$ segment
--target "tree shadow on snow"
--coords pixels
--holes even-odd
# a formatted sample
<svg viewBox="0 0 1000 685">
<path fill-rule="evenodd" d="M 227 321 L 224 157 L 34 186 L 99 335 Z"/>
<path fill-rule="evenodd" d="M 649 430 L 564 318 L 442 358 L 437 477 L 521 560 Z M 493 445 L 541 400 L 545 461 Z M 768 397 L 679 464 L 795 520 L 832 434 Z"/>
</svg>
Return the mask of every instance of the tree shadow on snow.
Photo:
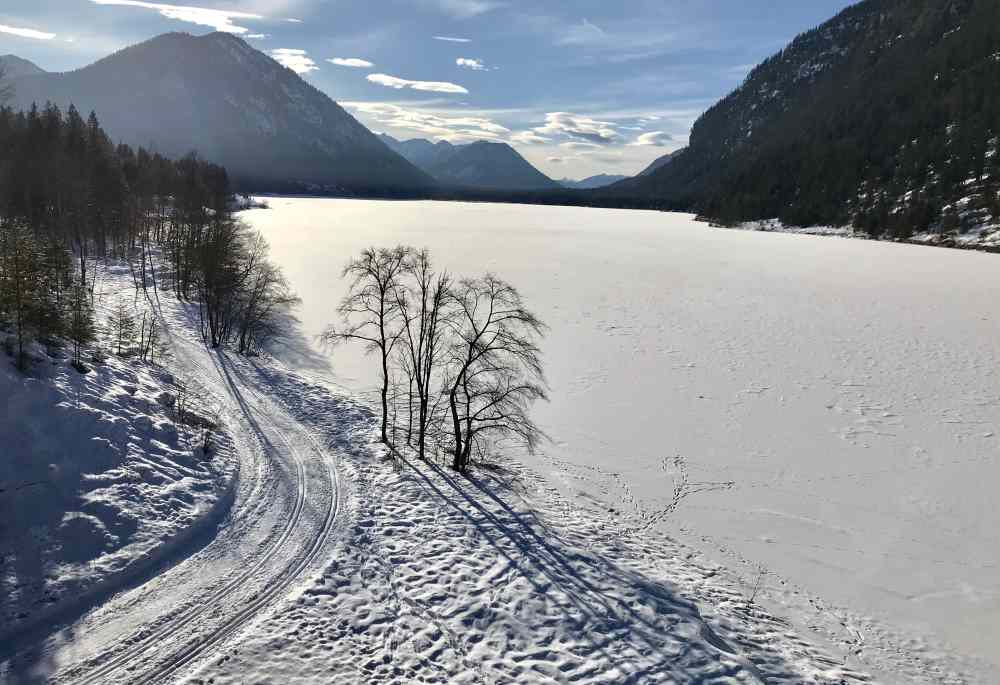
<svg viewBox="0 0 1000 685">
<path fill-rule="evenodd" d="M 670 677 L 686 683 L 701 682 L 702 675 L 685 668 L 682 664 L 725 655 L 730 663 L 737 662 L 744 670 L 763 680 L 757 668 L 709 627 L 693 602 L 679 596 L 673 588 L 615 564 L 606 556 L 562 543 L 567 535 L 550 530 L 533 511 L 519 512 L 500 496 L 509 485 L 494 477 L 460 476 L 432 463 L 414 463 L 399 455 L 414 479 L 429 495 L 443 502 L 476 530 L 538 594 L 545 595 L 552 605 L 561 607 L 582 640 L 588 641 L 595 654 L 628 673 L 620 682 L 641 683 Z M 621 643 L 634 644 L 645 664 L 623 663 L 620 654 L 612 654 L 608 648 Z M 666 629 L 681 623 L 698 625 L 698 636 L 673 634 Z M 701 650 L 701 655 L 691 654 L 691 650 Z"/>
</svg>

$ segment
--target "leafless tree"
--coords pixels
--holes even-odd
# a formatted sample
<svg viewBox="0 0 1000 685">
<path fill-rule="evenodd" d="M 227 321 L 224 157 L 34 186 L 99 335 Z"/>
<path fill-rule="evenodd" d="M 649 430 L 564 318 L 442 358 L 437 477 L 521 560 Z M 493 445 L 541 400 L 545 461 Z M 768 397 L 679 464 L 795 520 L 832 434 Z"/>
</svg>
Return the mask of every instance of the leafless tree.
<svg viewBox="0 0 1000 685">
<path fill-rule="evenodd" d="M 265 239 L 257 231 L 246 235 L 247 246 L 245 260 L 248 265 L 247 273 L 239 300 L 238 325 L 238 352 L 246 354 L 255 352 L 261 344 L 281 333 L 280 326 L 290 316 L 291 309 L 301 301 L 292 291 L 280 268 L 268 261 L 267 256 L 269 248 Z"/>
<path fill-rule="evenodd" d="M 435 273 L 429 251 L 410 251 L 404 261 L 394 294 L 396 305 L 400 314 L 402 349 L 401 367 L 410 382 L 408 439 L 412 438 L 414 386 L 416 391 L 416 434 L 418 456 L 425 459 L 428 431 L 432 418 L 432 396 L 434 392 L 435 372 L 440 366 L 446 332 L 447 306 L 450 299 L 450 279 L 447 273 Z"/>
<path fill-rule="evenodd" d="M 546 386 L 537 342 L 545 328 L 544 324 L 523 305 L 521 297 L 513 286 L 492 275 L 478 279 L 461 281 L 448 296 L 455 315 L 449 320 L 450 340 L 446 390 L 453 431 L 453 468 L 462 472 L 469 466 L 475 445 L 484 438 L 493 437 L 517 438 L 531 451 L 545 435 L 529 416 L 530 405 L 536 400 L 547 399 Z"/>
<path fill-rule="evenodd" d="M 327 328 L 322 337 L 325 342 L 332 345 L 352 341 L 359 341 L 365 344 L 368 353 L 379 353 L 382 374 L 381 397 L 382 418 L 381 423 L 381 441 L 390 445 L 388 430 L 388 398 L 390 382 L 390 360 L 401 335 L 400 314 L 396 299 L 398 280 L 411 249 L 400 246 L 392 249 L 366 248 L 358 258 L 352 260 L 344 269 L 343 276 L 351 279 L 349 290 L 338 308 L 340 322 Z"/>
</svg>

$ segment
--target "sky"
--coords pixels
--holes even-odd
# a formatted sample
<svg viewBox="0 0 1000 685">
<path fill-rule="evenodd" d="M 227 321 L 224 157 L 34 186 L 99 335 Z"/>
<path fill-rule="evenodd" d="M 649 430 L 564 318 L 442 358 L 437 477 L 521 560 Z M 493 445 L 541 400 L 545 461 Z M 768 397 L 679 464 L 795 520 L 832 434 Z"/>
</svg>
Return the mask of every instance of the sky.
<svg viewBox="0 0 1000 685">
<path fill-rule="evenodd" d="M 600 173 L 634 175 L 658 157 L 686 145 L 692 124 L 703 111 L 740 84 L 753 66 L 780 49 L 800 33 L 818 25 L 852 3 L 841 0 L 419 0 L 189 0 L 183 4 L 140 0 L 2 0 L 0 7 L 0 54 L 16 54 L 52 72 L 80 68 L 114 51 L 171 30 L 202 34 L 217 30 L 232 32 L 297 72 L 372 129 L 403 139 L 418 137 L 459 143 L 482 139 L 507 142 L 550 177 L 576 179 Z"/>
</svg>

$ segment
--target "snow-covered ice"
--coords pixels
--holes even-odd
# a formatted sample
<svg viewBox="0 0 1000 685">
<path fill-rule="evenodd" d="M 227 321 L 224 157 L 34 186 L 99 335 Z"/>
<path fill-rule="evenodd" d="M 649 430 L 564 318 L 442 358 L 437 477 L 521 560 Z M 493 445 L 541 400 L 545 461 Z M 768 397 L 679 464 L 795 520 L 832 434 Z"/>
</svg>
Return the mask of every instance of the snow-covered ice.
<svg viewBox="0 0 1000 685">
<path fill-rule="evenodd" d="M 551 329 L 543 347 L 554 398 L 535 412 L 555 441 L 536 457 L 518 455 L 527 468 L 544 474 L 574 506 L 616 522 L 624 531 L 642 527 L 664 507 L 678 474 L 662 466 L 682 455 L 693 481 L 724 485 L 690 496 L 659 527 L 748 581 L 765 568 L 759 602 L 825 642 L 843 659 L 892 683 L 989 682 L 997 679 L 1000 663 L 994 642 L 1000 631 L 1000 527 L 992 490 L 1000 474 L 998 433 L 1000 330 L 994 308 L 1000 273 L 995 255 L 879 242 L 712 229 L 688 216 L 646 212 L 470 204 L 270 198 L 271 209 L 242 214 L 272 242 L 273 252 L 303 299 L 301 318 L 307 339 L 329 323 L 342 286 L 338 269 L 364 246 L 403 243 L 429 247 L 440 265 L 461 276 L 492 270 L 514 283 Z M 356 350 L 338 349 L 331 358 L 337 382 L 352 390 L 372 387 L 372 365 Z M 323 366 L 315 351 L 300 345 L 287 347 L 280 356 L 307 372 Z"/>
</svg>

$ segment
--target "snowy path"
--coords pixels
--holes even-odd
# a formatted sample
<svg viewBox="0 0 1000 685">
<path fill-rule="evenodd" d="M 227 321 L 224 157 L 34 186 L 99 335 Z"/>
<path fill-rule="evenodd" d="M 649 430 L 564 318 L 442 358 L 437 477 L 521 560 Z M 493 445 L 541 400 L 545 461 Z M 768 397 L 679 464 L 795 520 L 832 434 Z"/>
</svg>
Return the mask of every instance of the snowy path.
<svg viewBox="0 0 1000 685">
<path fill-rule="evenodd" d="M 12 658 L 8 680 L 18 683 L 129 683 L 164 682 L 284 597 L 292 586 L 324 563 L 328 540 L 336 533 L 340 495 L 334 457 L 295 420 L 268 399 L 248 376 L 249 363 L 209 352 L 195 342 L 183 308 L 169 302 L 163 312 L 175 332 L 172 336 L 175 371 L 224 402 L 224 418 L 237 438 L 242 464 L 234 507 L 217 531 L 208 531 L 180 553 L 191 555 L 142 584 L 126 589 L 81 616 L 68 617 L 55 633 L 40 643 L 30 634 L 19 642 L 25 646 Z"/>
</svg>

